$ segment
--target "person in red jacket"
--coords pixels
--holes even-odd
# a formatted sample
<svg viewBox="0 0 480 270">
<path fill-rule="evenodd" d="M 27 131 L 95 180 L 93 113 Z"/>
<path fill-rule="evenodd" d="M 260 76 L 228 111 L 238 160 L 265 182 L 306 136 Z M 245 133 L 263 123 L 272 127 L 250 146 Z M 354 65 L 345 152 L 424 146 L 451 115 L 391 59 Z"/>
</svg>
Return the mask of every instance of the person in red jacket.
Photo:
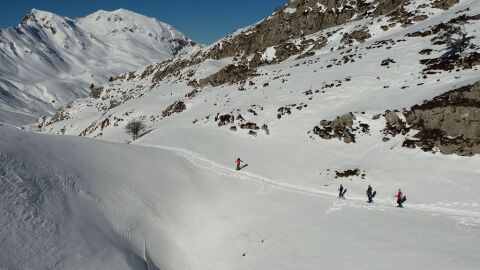
<svg viewBox="0 0 480 270">
<path fill-rule="evenodd" d="M 237 158 L 236 163 L 236 170 L 240 170 L 241 168 L 241 164 L 243 161 L 239 158 Z"/>
<path fill-rule="evenodd" d="M 404 196 L 401 190 L 402 189 L 399 189 L 397 195 L 393 196 L 397 198 L 397 202 L 398 206 L 397 207 L 403 208 L 403 204 L 406 200 L 406 196 Z"/>
</svg>

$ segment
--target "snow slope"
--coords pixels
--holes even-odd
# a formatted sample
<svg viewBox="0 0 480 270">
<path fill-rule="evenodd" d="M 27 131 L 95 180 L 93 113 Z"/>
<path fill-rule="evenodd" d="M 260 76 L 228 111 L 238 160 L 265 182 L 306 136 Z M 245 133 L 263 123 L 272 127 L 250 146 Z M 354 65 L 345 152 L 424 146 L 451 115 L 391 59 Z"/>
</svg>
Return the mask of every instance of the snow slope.
<svg viewBox="0 0 480 270">
<path fill-rule="evenodd" d="M 462 23 L 471 40 L 464 57 L 475 56 L 479 46 L 480 2 L 471 0 L 361 1 L 368 9 L 358 13 L 343 1 L 312 0 L 294 1 L 261 22 L 241 30 L 200 51 L 116 77 L 87 99 L 73 101 L 56 112 L 52 117 L 39 119 L 31 129 L 45 133 L 90 137 L 86 138 L 23 133 L 3 128 L 6 140 L 0 148 L 20 164 L 59 171 L 75 176 L 74 182 L 97 203 L 88 209 L 97 209 L 110 226 L 102 231 L 96 239 L 106 239 L 102 232 L 115 232 L 111 239 L 126 239 L 126 243 L 106 245 L 97 250 L 109 250 L 126 264 L 150 260 L 160 269 L 478 269 L 480 220 L 479 181 L 479 156 L 444 155 L 438 152 L 405 147 L 405 139 L 415 139 L 415 129 L 395 136 L 388 133 L 387 110 L 397 110 L 395 117 L 406 118 L 401 112 L 454 89 L 480 81 L 479 60 L 445 70 L 429 69 L 427 60 L 441 59 L 447 48 L 440 40 L 445 30 Z M 324 138 L 315 133 L 315 127 L 349 113 L 356 117 L 351 123 L 356 142 L 340 137 Z M 136 141 L 128 134 L 124 126 L 133 119 L 144 121 L 146 129 Z M 404 209 L 396 209 L 394 196 L 400 187 L 408 198 Z M 369 183 L 377 192 L 374 205 L 366 204 L 365 191 Z M 290 29 L 308 24 L 319 31 L 303 36 Z M 314 19 L 323 14 L 326 23 L 333 18 L 343 22 L 323 29 Z M 460 105 L 472 107 L 472 114 L 460 115 L 467 119 L 479 119 L 478 103 Z M 232 169 L 238 156 L 249 164 L 240 173 Z M 338 200 L 336 196 L 340 183 L 348 189 L 347 200 Z M 398 7 L 385 14 L 378 3 L 398 3 Z M 86 209 L 71 206 L 69 213 L 82 216 Z M 61 189 L 59 193 L 74 197 L 79 194 Z M 471 129 L 476 133 L 480 127 L 474 123 Z M 68 230 L 76 233 L 75 222 Z M 88 232 L 99 232 L 94 225 Z M 76 260 L 70 257 L 65 266 Z"/>
<path fill-rule="evenodd" d="M 455 174 L 457 189 L 449 189 L 452 196 L 440 197 L 428 191 L 433 186 L 428 180 L 417 181 L 416 188 L 424 190 L 423 198 L 436 204 L 420 204 L 414 195 L 406 208 L 401 210 L 394 207 L 391 198 L 370 205 L 364 202 L 361 191 L 350 190 L 346 200 L 338 200 L 333 193 L 292 183 L 284 183 L 285 179 L 268 178 L 257 174 L 261 170 L 253 164 L 244 171 L 236 172 L 229 162 L 217 163 L 206 156 L 187 150 L 161 145 L 146 147 L 102 142 L 75 137 L 33 134 L 2 127 L 0 132 L 3 139 L 0 143 L 1 216 L 1 244 L 0 264 L 5 269 L 278 269 L 337 269 L 355 266 L 360 269 L 476 269 L 480 266 L 478 261 L 480 212 L 478 197 L 470 199 L 471 205 L 456 200 L 466 192 L 461 186 L 478 190 L 478 183 L 469 181 L 462 172 L 468 172 L 474 164 L 473 160 L 464 161 Z M 384 185 L 396 186 L 394 181 L 386 179 Z M 408 164 L 414 168 L 417 160 L 411 160 Z M 406 191 L 408 195 L 413 193 L 413 188 Z"/>
<path fill-rule="evenodd" d="M 74 99 L 87 97 L 90 92 L 89 88 L 92 83 L 98 85 L 107 82 L 110 76 L 137 69 L 151 63 L 166 60 L 177 54 L 190 51 L 196 45 L 189 39 L 169 25 L 151 18 L 122 9 L 109 12 L 99 11 L 85 17 L 74 20 L 43 11 L 33 9 L 17 27 L 0 30 L 0 57 L 2 64 L 0 68 L 0 121 L 17 126 L 29 124 L 42 115 L 50 115 L 60 106 Z"/>
</svg>

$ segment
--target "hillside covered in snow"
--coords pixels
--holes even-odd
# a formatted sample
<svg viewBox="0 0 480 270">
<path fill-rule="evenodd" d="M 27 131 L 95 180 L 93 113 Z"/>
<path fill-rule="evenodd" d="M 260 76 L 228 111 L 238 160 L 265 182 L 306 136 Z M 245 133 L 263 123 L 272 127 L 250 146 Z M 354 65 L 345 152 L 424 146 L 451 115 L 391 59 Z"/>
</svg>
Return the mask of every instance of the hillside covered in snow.
<svg viewBox="0 0 480 270">
<path fill-rule="evenodd" d="M 168 59 L 175 55 L 193 50 L 196 46 L 192 41 L 169 25 L 133 12 L 121 9 L 110 12 L 99 11 L 85 17 L 74 20 L 43 11 L 33 9 L 15 28 L 0 30 L 0 59 L 2 64 L 0 68 L 0 122 L 18 126 L 33 123 L 40 115 L 50 115 L 59 107 L 74 99 L 88 97 L 91 85 L 105 84 L 111 76 L 138 69 L 149 64 Z"/>
<path fill-rule="evenodd" d="M 209 46 L 114 77 L 106 84 L 93 86 L 88 98 L 74 100 L 61 107 L 51 116 L 39 118 L 26 132 L 0 125 L 0 154 L 1 207 L 0 249 L 0 264 L 9 269 L 193 269 L 302 269 L 454 269 L 471 270 L 480 268 L 480 201 L 479 197 L 480 155 L 480 2 L 475 0 L 293 0 L 256 24 L 239 30 Z M 407 198 L 404 208 L 397 208 L 395 196 L 400 188 Z M 377 192 L 373 203 L 369 204 L 365 195 L 368 184 Z M 346 200 L 337 198 L 340 184 L 347 188 Z M 244 160 L 243 169 L 235 170 L 236 158 Z"/>
<path fill-rule="evenodd" d="M 477 1 L 351 1 L 351 5 L 343 1 L 333 6 L 334 1 L 293 1 L 264 20 L 250 27 L 241 30 L 200 51 L 186 55 L 130 73 L 115 77 L 113 81 L 92 91 L 92 98 L 74 101 L 61 108 L 54 116 L 38 120 L 34 128 L 46 133 L 88 136 L 105 140 L 122 142 L 129 141 L 130 137 L 125 131 L 126 124 L 133 119 L 143 120 L 149 132 L 141 139 L 147 141 L 166 136 L 169 131 L 177 133 L 179 127 L 189 134 L 212 133 L 216 136 L 226 136 L 238 139 L 248 137 L 251 142 L 298 139 L 308 144 L 324 144 L 326 139 L 339 139 L 347 144 L 361 143 L 362 138 L 381 136 L 379 143 L 393 146 L 398 139 L 401 146 L 448 154 L 472 155 L 480 152 L 478 137 L 480 133 L 478 105 L 478 87 L 480 57 L 478 33 L 480 6 Z M 460 52 L 453 53 L 450 44 L 456 37 L 463 35 L 464 44 Z M 334 141 L 327 144 L 340 144 Z"/>
</svg>

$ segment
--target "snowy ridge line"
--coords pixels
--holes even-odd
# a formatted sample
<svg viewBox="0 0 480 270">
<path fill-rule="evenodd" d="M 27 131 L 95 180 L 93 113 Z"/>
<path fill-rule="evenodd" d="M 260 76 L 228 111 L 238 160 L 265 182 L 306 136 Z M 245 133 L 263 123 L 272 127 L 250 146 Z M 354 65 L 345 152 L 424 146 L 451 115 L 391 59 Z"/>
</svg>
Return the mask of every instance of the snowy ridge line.
<svg viewBox="0 0 480 270">
<path fill-rule="evenodd" d="M 118 79 L 128 73 L 128 77 L 139 76 L 130 71 L 142 69 L 150 65 L 170 59 L 175 56 L 186 54 L 201 47 L 173 27 L 156 19 L 122 9 L 111 11 L 98 11 L 82 18 L 71 19 L 49 12 L 32 9 L 17 26 L 0 30 L 0 57 L 2 64 L 0 75 L 0 122 L 5 122 L 18 127 L 27 127 L 39 118 L 52 116 L 61 107 L 79 99 L 87 98 L 95 87 L 99 92 L 102 85 L 111 83 L 110 78 Z"/>
<path fill-rule="evenodd" d="M 336 198 L 337 194 L 335 193 L 327 192 L 305 187 L 301 187 L 286 183 L 278 182 L 263 176 L 248 172 L 243 172 L 227 167 L 207 158 L 203 155 L 187 149 L 160 145 L 143 145 L 147 147 L 152 147 L 174 152 L 191 162 L 194 166 L 211 171 L 220 175 L 236 179 L 262 183 L 265 189 L 272 187 L 286 191 L 299 193 L 311 196 L 321 196 L 327 198 Z M 480 218 L 480 212 L 470 211 L 452 208 L 431 206 L 423 204 L 408 204 L 408 207 L 402 210 L 410 211 L 412 210 L 432 214 L 442 214 L 454 217 L 471 217 Z M 386 200 L 377 199 L 372 206 L 377 205 L 384 208 L 397 208 L 391 205 L 393 203 Z M 347 206 L 351 202 L 365 202 L 365 198 L 357 196 L 355 197 L 351 196 L 347 202 Z"/>
</svg>

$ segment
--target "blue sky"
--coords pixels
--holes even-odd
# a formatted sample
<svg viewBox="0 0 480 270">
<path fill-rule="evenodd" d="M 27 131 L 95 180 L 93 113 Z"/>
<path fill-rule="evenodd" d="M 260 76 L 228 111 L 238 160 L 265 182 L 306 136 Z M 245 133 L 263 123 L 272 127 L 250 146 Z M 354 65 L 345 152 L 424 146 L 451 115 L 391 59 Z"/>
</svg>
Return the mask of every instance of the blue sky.
<svg viewBox="0 0 480 270">
<path fill-rule="evenodd" d="M 252 24 L 271 14 L 275 8 L 282 6 L 288 0 L 156 0 L 62 0 L 0 0 L 1 4 L 0 15 L 0 28 L 5 28 L 17 25 L 26 13 L 33 8 L 52 12 L 62 16 L 73 18 L 82 17 L 100 9 L 111 10 L 123 8 L 155 18 L 170 24 L 197 42 L 208 44 L 217 40 L 239 28 Z"/>
</svg>

